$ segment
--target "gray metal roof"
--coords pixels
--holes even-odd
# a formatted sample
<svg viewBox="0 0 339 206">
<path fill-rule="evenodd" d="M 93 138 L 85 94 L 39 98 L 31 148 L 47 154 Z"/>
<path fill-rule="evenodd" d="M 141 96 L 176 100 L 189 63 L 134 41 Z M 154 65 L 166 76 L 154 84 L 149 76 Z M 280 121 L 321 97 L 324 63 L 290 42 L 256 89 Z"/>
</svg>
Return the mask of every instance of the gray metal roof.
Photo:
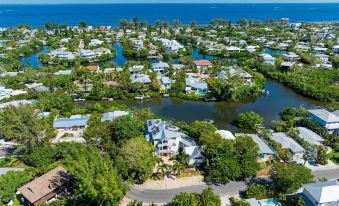
<svg viewBox="0 0 339 206">
<path fill-rule="evenodd" d="M 257 135 L 255 134 L 247 134 L 239 133 L 234 135 L 239 136 L 241 136 L 245 135 L 250 136 L 257 145 L 258 145 L 260 154 L 272 154 L 272 155 L 276 153 L 266 144 L 266 142 Z"/>
<path fill-rule="evenodd" d="M 316 109 L 312 110 L 308 110 L 308 112 L 319 118 L 327 123 L 335 122 L 339 122 L 339 117 L 332 113 L 324 109 Z"/>
<path fill-rule="evenodd" d="M 56 119 L 53 124 L 54 128 L 67 128 L 76 127 L 74 126 L 82 127 L 87 125 L 87 120 L 88 122 L 89 118 L 88 116 L 74 115 L 69 118 L 66 118 Z"/>
<path fill-rule="evenodd" d="M 297 128 L 299 131 L 299 136 L 307 142 L 311 144 L 320 145 L 322 144 L 320 143 L 324 141 L 324 139 L 322 137 L 315 133 L 311 130 L 307 128 L 303 127 L 297 127 Z"/>
<path fill-rule="evenodd" d="M 291 150 L 294 153 L 300 153 L 304 151 L 304 148 L 301 146 L 294 140 L 285 134 L 285 133 L 278 132 L 276 133 L 272 133 L 272 135 L 271 139 L 282 145 L 283 148 Z"/>
<path fill-rule="evenodd" d="M 0 168 L 0 176 L 3 175 L 4 175 L 11 171 L 22 171 L 25 169 L 23 168 Z"/>
<path fill-rule="evenodd" d="M 304 192 L 306 191 L 319 203 L 331 203 L 337 201 L 339 201 L 339 184 L 337 180 L 331 180 L 333 181 L 320 182 L 308 184 L 304 185 Z"/>
</svg>

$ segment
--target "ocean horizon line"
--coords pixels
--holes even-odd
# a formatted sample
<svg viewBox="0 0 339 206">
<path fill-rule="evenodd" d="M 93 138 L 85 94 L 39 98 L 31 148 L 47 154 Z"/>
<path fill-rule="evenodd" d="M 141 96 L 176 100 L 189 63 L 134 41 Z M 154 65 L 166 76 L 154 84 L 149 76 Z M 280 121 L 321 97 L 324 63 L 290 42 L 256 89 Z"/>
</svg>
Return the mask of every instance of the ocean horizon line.
<svg viewBox="0 0 339 206">
<path fill-rule="evenodd" d="M 109 3 L 101 2 L 103 3 L 98 2 L 78 3 L 72 2 L 74 3 L 68 3 L 62 2 L 64 3 L 57 3 L 52 2 L 48 3 L 0 3 L 0 6 L 4 5 L 8 6 L 13 5 L 17 6 L 18 5 L 133 5 L 158 4 L 164 5 L 165 4 L 172 4 L 170 5 L 179 4 L 195 5 L 210 4 L 220 4 L 218 5 L 225 4 L 223 5 L 232 4 L 245 4 L 249 5 L 260 4 L 271 4 L 277 5 L 282 4 L 286 5 L 287 4 L 300 4 L 304 5 L 311 4 L 339 4 L 339 2 L 258 2 L 254 3 L 244 2 L 236 2 L 238 3 L 232 2 L 200 2 L 202 3 L 194 2 L 149 2 L 139 3 L 133 2 L 115 3 L 113 2 Z"/>
</svg>

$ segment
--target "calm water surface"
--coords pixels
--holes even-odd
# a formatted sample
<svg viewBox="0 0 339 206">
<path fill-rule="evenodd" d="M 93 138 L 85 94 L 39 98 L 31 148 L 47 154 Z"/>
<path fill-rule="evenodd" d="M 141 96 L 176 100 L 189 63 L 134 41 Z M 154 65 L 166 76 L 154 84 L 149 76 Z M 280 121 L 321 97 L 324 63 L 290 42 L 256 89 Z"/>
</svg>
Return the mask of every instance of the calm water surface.
<svg viewBox="0 0 339 206">
<path fill-rule="evenodd" d="M 33 68 L 38 68 L 42 66 L 42 65 L 38 59 L 38 57 L 40 54 L 44 54 L 48 52 L 48 48 L 46 47 L 44 47 L 41 51 L 28 57 L 22 58 L 20 60 L 21 63 L 24 64 L 31 64 Z"/>
<path fill-rule="evenodd" d="M 140 19 L 145 19 L 152 24 L 158 19 L 163 20 L 167 20 L 171 22 L 175 19 L 179 19 L 183 24 L 189 24 L 193 19 L 199 24 L 208 24 L 212 19 L 219 18 L 224 18 L 235 22 L 240 18 L 247 18 L 263 20 L 269 18 L 279 19 L 284 17 L 289 18 L 291 22 L 302 21 L 339 21 L 339 3 L 298 4 L 281 4 L 277 3 L 261 4 L 250 3 L 246 4 L 219 4 L 208 3 L 204 4 L 86 4 L 36 5 L 0 5 L 0 27 L 8 27 L 17 26 L 22 23 L 32 25 L 33 27 L 44 26 L 45 22 L 62 23 L 66 23 L 69 25 L 78 25 L 79 21 L 83 20 L 87 21 L 90 25 L 119 25 L 119 19 L 131 19 L 136 16 Z M 11 0 L 6 1 L 11 3 Z"/>
<path fill-rule="evenodd" d="M 213 119 L 218 128 L 223 129 L 227 129 L 233 132 L 238 131 L 232 123 L 239 113 L 247 111 L 255 111 L 264 117 L 266 126 L 272 126 L 272 120 L 275 120 L 279 118 L 279 113 L 289 107 L 295 107 L 314 108 L 324 106 L 324 103 L 318 102 L 301 96 L 291 90 L 272 80 L 268 79 L 266 83 L 265 89 L 269 90 L 271 93 L 267 96 L 258 97 L 258 98 L 241 102 L 196 102 L 174 98 L 161 98 L 151 99 L 140 102 L 133 100 L 120 100 L 119 102 L 131 108 L 143 109 L 148 108 L 153 112 L 158 115 L 165 117 L 188 122 L 192 122 L 196 120 Z"/>
</svg>

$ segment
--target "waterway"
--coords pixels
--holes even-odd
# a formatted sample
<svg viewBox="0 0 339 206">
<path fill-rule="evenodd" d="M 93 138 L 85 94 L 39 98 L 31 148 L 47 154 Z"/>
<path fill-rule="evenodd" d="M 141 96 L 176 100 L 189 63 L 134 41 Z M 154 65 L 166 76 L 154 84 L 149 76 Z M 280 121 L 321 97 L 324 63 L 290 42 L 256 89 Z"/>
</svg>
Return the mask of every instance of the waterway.
<svg viewBox="0 0 339 206">
<path fill-rule="evenodd" d="M 31 68 L 38 68 L 43 66 L 40 62 L 38 58 L 40 54 L 44 54 L 48 52 L 48 47 L 44 47 L 41 51 L 32 55 L 28 57 L 21 58 L 20 61 L 23 64 L 29 64 L 33 67 Z"/>
<path fill-rule="evenodd" d="M 214 120 L 219 129 L 226 129 L 236 133 L 237 129 L 234 125 L 233 122 L 239 113 L 248 111 L 252 111 L 256 112 L 264 117 L 265 123 L 264 121 L 265 126 L 272 127 L 272 121 L 279 119 L 279 113 L 290 107 L 303 107 L 307 109 L 327 106 L 324 103 L 312 100 L 303 96 L 299 95 L 290 89 L 285 87 L 273 80 L 268 79 L 264 88 L 270 91 L 269 95 L 255 98 L 240 102 L 197 102 L 175 98 L 157 98 L 141 101 L 136 101 L 131 99 L 127 100 L 118 100 L 117 102 L 125 105 L 130 108 L 143 109 L 149 109 L 156 114 L 163 117 L 190 122 L 197 120 L 210 119 Z"/>
</svg>

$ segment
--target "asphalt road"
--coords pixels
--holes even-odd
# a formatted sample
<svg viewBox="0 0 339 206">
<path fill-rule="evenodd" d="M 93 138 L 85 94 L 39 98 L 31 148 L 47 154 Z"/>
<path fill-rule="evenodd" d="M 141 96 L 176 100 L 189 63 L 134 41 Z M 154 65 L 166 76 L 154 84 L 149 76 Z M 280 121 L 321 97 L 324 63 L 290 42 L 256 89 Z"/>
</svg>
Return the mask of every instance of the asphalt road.
<svg viewBox="0 0 339 206">
<path fill-rule="evenodd" d="M 166 203 L 171 201 L 175 195 L 181 192 L 190 192 L 188 193 L 196 192 L 200 192 L 209 186 L 205 184 L 201 184 L 203 185 L 198 185 L 192 186 L 173 189 L 161 190 L 152 190 L 140 188 L 138 185 L 134 185 L 131 189 L 127 194 L 127 197 L 132 200 L 137 200 L 141 201 L 146 202 Z M 245 190 L 246 186 L 244 182 L 231 182 L 225 185 L 216 186 L 212 186 L 215 192 L 221 195 L 227 195 L 237 194 L 241 191 Z M 321 178 L 334 179 L 339 179 L 339 169 L 334 169 L 330 170 L 322 170 L 313 172 L 315 179 Z"/>
</svg>

